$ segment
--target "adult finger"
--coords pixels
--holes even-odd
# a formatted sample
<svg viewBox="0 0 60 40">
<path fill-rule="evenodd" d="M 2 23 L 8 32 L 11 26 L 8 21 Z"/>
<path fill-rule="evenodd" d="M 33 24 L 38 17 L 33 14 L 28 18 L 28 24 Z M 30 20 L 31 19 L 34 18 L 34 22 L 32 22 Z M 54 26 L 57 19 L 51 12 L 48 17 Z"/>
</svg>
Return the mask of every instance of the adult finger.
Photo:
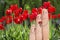
<svg viewBox="0 0 60 40">
<path fill-rule="evenodd" d="M 42 28 L 43 36 L 43 40 L 49 40 L 49 22 L 48 17 L 48 13 L 47 9 L 43 9 L 42 12 Z"/>
<path fill-rule="evenodd" d="M 30 32 L 30 40 L 35 40 L 35 25 L 34 23 L 31 27 Z"/>
<path fill-rule="evenodd" d="M 41 18 L 41 14 L 39 14 L 38 16 L 37 14 L 36 23 L 36 40 L 42 40 L 42 30 L 41 26 L 42 22 Z"/>
</svg>

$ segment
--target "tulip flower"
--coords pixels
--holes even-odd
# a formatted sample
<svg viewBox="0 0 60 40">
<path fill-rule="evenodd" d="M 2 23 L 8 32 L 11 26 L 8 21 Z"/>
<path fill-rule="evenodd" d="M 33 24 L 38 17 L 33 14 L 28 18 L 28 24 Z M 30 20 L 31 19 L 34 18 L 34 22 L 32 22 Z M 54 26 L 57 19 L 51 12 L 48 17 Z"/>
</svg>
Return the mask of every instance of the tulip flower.
<svg viewBox="0 0 60 40">
<path fill-rule="evenodd" d="M 42 13 L 42 9 L 44 8 L 40 7 L 39 6 L 38 11 L 40 15 Z"/>
<path fill-rule="evenodd" d="M 14 21 L 16 24 L 21 24 L 23 20 L 21 17 L 16 17 L 15 16 Z"/>
<path fill-rule="evenodd" d="M 0 30 L 4 30 L 5 29 L 3 25 L 1 23 L 0 25 Z"/>
<path fill-rule="evenodd" d="M 3 19 L 0 19 L 0 23 L 4 22 L 3 21 Z"/>
<path fill-rule="evenodd" d="M 30 14 L 34 16 L 34 20 L 35 19 L 38 13 L 38 9 L 37 8 L 33 8 L 32 10 L 32 14 Z"/>
<path fill-rule="evenodd" d="M 32 13 L 30 16 L 30 20 L 31 22 L 36 19 L 37 14 L 36 13 Z"/>
<path fill-rule="evenodd" d="M 44 8 L 47 8 L 51 6 L 50 3 L 51 2 L 44 2 L 43 5 Z"/>
<path fill-rule="evenodd" d="M 11 19 L 14 17 L 10 16 L 6 16 L 6 20 L 5 18 L 6 24 L 8 24 L 12 23 L 13 20 Z"/>
<path fill-rule="evenodd" d="M 12 19 L 14 17 L 10 16 L 7 16 L 7 18 Z"/>
<path fill-rule="evenodd" d="M 51 13 L 55 12 L 56 11 L 55 7 L 51 6 L 49 7 L 48 8 L 48 12 Z"/>
<path fill-rule="evenodd" d="M 12 5 L 10 5 L 10 9 L 13 11 L 16 11 L 14 10 L 18 9 L 18 5 L 16 4 Z"/>
<path fill-rule="evenodd" d="M 19 16 L 19 10 L 18 9 L 14 11 L 14 15 L 15 17 Z"/>
<path fill-rule="evenodd" d="M 34 19 L 33 15 L 31 13 L 30 17 L 30 21 L 31 23 Z"/>
<path fill-rule="evenodd" d="M 35 13 L 32 13 L 32 14 L 36 19 L 36 16 L 39 14 Z"/>
<path fill-rule="evenodd" d="M 60 14 L 58 14 L 57 17 L 60 18 Z"/>
<path fill-rule="evenodd" d="M 36 12 L 37 14 L 38 10 L 37 8 L 33 8 L 32 11 L 32 13 L 35 13 Z"/>
<path fill-rule="evenodd" d="M 6 16 L 4 16 L 3 15 L 2 20 L 6 20 Z"/>
<path fill-rule="evenodd" d="M 20 24 L 20 19 L 16 17 L 15 19 L 14 17 L 14 21 L 16 24 Z"/>
<path fill-rule="evenodd" d="M 7 19 L 6 22 L 6 24 L 8 24 L 12 23 L 12 19 Z"/>
<path fill-rule="evenodd" d="M 35 20 L 38 13 L 38 9 L 37 8 L 33 8 L 32 10 L 32 14 L 34 17 Z"/>
<path fill-rule="evenodd" d="M 7 16 L 12 14 L 12 10 L 8 9 L 7 8 L 6 13 Z"/>
<path fill-rule="evenodd" d="M 52 15 L 52 19 L 56 19 L 58 17 L 56 15 Z"/>
<path fill-rule="evenodd" d="M 52 14 L 48 14 L 49 20 L 51 19 Z"/>
<path fill-rule="evenodd" d="M 21 14 L 22 12 L 22 8 L 20 6 L 19 11 Z"/>
<path fill-rule="evenodd" d="M 26 20 L 27 19 L 29 14 L 28 15 L 28 10 L 24 10 L 22 16 L 23 16 L 23 20 Z"/>
<path fill-rule="evenodd" d="M 0 20 L 1 23 L 5 21 L 6 20 L 6 16 L 3 16 Z"/>
<path fill-rule="evenodd" d="M 22 8 L 18 8 L 20 9 L 16 9 L 14 12 L 14 16 L 16 17 L 19 16 L 22 12 Z"/>
<path fill-rule="evenodd" d="M 2 20 L 2 24 L 5 24 L 5 22 L 7 18 L 8 17 L 4 16 L 0 19 Z"/>
</svg>

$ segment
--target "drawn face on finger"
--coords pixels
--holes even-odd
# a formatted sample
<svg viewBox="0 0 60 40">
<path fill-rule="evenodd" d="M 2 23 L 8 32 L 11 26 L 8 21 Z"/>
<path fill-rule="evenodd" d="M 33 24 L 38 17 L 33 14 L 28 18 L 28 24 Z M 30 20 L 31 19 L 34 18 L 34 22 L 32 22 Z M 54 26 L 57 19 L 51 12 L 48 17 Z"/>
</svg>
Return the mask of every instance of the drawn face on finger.
<svg viewBox="0 0 60 40">
<path fill-rule="evenodd" d="M 42 25 L 41 14 L 39 14 L 38 16 L 37 14 L 36 23 L 40 25 L 41 23 Z"/>
</svg>

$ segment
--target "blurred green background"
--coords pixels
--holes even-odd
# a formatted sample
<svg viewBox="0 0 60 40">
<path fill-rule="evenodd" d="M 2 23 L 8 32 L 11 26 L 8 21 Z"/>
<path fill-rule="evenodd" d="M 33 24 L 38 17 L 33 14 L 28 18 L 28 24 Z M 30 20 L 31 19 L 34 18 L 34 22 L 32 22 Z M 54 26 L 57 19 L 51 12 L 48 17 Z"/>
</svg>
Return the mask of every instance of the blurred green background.
<svg viewBox="0 0 60 40">
<path fill-rule="evenodd" d="M 18 6 L 23 8 L 24 9 L 30 10 L 34 7 L 38 7 L 41 6 L 42 2 L 42 0 L 0 0 L 0 18 L 3 14 L 4 16 L 4 11 L 8 8 L 10 8 L 8 7 L 12 4 L 18 4 Z"/>
<path fill-rule="evenodd" d="M 5 9 L 6 11 L 7 7 L 8 9 L 11 4 L 18 4 L 18 6 L 23 8 L 24 9 L 30 10 L 34 7 L 38 7 L 37 8 L 41 6 L 42 4 L 42 0 L 0 0 L 0 18 L 3 14 L 4 16 Z M 51 4 L 55 6 L 56 7 L 56 11 L 55 14 L 59 14 L 60 12 L 60 0 L 47 0 L 51 2 Z"/>
</svg>

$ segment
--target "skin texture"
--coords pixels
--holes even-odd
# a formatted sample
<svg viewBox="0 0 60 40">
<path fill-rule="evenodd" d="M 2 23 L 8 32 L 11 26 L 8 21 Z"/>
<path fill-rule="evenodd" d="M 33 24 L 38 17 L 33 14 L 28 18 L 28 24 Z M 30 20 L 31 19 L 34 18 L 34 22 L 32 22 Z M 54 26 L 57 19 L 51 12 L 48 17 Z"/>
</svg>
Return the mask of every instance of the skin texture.
<svg viewBox="0 0 60 40">
<path fill-rule="evenodd" d="M 35 25 L 34 23 L 31 27 L 30 32 L 30 40 L 35 40 Z"/>
<path fill-rule="evenodd" d="M 38 14 L 36 19 L 36 23 L 34 24 L 32 24 L 30 31 L 30 40 L 49 40 L 49 22 L 48 17 L 48 13 L 47 9 L 43 9 L 42 12 L 42 14 Z M 39 24 L 39 22 L 40 22 L 40 23 Z"/>
<path fill-rule="evenodd" d="M 42 20 L 42 30 L 43 38 L 41 39 L 45 40 L 49 40 L 49 25 L 48 14 L 47 9 L 43 9 Z"/>
<path fill-rule="evenodd" d="M 42 27 L 40 26 L 42 26 L 39 22 L 43 21 L 41 19 L 41 14 L 39 14 L 36 19 L 36 40 L 42 40 Z"/>
</svg>

